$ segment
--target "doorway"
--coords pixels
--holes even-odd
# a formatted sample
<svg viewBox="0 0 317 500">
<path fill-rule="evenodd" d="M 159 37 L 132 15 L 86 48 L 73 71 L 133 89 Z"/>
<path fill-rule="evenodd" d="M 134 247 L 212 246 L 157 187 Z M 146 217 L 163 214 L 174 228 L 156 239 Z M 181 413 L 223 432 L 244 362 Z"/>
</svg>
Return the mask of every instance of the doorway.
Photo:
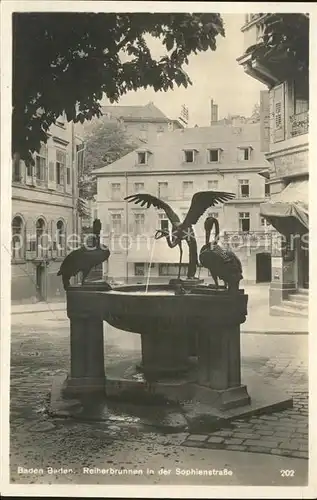
<svg viewBox="0 0 317 500">
<path fill-rule="evenodd" d="M 308 289 L 309 287 L 309 252 L 308 248 L 300 248 L 299 254 L 298 271 L 298 285 L 300 288 L 304 288 Z"/>
<path fill-rule="evenodd" d="M 266 252 L 262 253 L 258 253 L 256 256 L 256 282 L 259 283 L 270 282 L 271 280 L 271 254 Z"/>
<path fill-rule="evenodd" d="M 38 301 L 44 301 L 46 300 L 45 293 L 45 268 L 40 264 L 39 263 L 36 267 L 36 297 Z"/>
</svg>

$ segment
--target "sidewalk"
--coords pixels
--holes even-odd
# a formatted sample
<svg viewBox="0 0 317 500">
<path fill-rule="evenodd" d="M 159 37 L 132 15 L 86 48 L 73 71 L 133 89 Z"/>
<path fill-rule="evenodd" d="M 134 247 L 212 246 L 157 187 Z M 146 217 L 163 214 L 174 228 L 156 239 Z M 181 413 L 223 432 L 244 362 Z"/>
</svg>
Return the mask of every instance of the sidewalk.
<svg viewBox="0 0 317 500">
<path fill-rule="evenodd" d="M 308 334 L 308 319 L 298 317 L 270 316 L 268 305 L 268 286 L 246 286 L 245 289 L 249 296 L 248 307 L 248 315 L 245 323 L 241 325 L 241 333 L 280 334 Z M 11 305 L 11 315 L 37 313 L 45 313 L 55 311 L 66 311 L 66 302 L 54 302 L 50 303 L 44 302 L 37 302 L 39 303 Z"/>
<path fill-rule="evenodd" d="M 22 314 L 39 313 L 51 311 L 55 311 L 66 310 L 66 302 L 35 302 L 37 303 L 23 304 L 17 304 L 11 305 L 11 315 Z"/>
</svg>

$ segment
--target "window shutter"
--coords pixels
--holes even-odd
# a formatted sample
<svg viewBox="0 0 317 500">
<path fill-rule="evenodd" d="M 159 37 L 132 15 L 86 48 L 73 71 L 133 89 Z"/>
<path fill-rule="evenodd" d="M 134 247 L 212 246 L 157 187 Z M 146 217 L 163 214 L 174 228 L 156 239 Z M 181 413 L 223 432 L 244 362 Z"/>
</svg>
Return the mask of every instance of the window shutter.
<svg viewBox="0 0 317 500">
<path fill-rule="evenodd" d="M 269 96 L 269 91 L 260 91 L 260 144 L 261 152 L 269 152 L 270 128 L 270 112 L 269 105 L 270 107 Z"/>
<path fill-rule="evenodd" d="M 56 245 L 56 222 L 52 220 L 49 223 L 49 228 L 50 248 L 50 253 L 52 258 L 56 258 L 57 254 Z"/>
<path fill-rule="evenodd" d="M 26 253 L 25 251 L 26 259 L 29 260 L 35 259 L 36 255 L 35 240 L 35 223 L 33 219 L 32 218 L 28 218 L 25 223 L 26 231 L 25 230 L 26 238 L 25 245 Z"/>
<path fill-rule="evenodd" d="M 56 167 L 55 161 L 56 163 L 56 151 L 54 147 L 49 146 L 47 150 L 47 154 L 48 174 L 48 188 L 51 189 L 56 189 L 56 175 L 55 171 Z"/>
<path fill-rule="evenodd" d="M 274 125 L 274 142 L 284 141 L 285 137 L 285 116 L 284 93 L 284 83 L 274 88 L 273 103 Z"/>
<path fill-rule="evenodd" d="M 238 148 L 237 154 L 237 158 L 239 162 L 244 161 L 244 150 L 242 148 Z"/>
<path fill-rule="evenodd" d="M 66 161 L 65 170 L 66 168 L 65 177 L 66 177 L 65 180 L 66 192 L 71 193 L 72 191 L 72 176 L 71 159 L 69 153 L 66 153 Z M 69 173 L 69 185 L 67 182 L 67 170 Z"/>
</svg>

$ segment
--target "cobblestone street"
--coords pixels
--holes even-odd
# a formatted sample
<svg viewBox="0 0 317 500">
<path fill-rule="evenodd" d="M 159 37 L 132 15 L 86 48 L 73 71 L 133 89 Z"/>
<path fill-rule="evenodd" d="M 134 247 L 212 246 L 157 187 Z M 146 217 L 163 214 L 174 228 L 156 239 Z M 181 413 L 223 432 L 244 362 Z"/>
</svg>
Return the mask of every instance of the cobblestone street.
<svg viewBox="0 0 317 500">
<path fill-rule="evenodd" d="M 135 465 L 146 467 L 154 460 L 159 467 L 167 463 L 180 464 L 184 454 L 202 465 L 209 463 L 230 463 L 238 454 L 242 470 L 228 484 L 268 484 L 268 475 L 257 462 L 269 453 L 274 460 L 283 459 L 296 462 L 297 477 L 290 484 L 306 484 L 308 448 L 307 347 L 308 337 L 304 335 L 243 335 L 241 343 L 243 369 L 252 369 L 274 382 L 294 397 L 294 407 L 284 411 L 236 421 L 228 428 L 213 433 L 164 435 L 140 427 L 137 422 L 115 421 L 111 424 L 103 422 L 88 423 L 64 419 L 52 419 L 47 416 L 46 403 L 54 375 L 67 372 L 69 361 L 69 326 L 64 310 L 38 314 L 14 315 L 12 322 L 11 376 L 11 410 L 10 414 L 11 438 L 11 482 L 43 484 L 77 482 L 106 482 L 105 478 L 82 477 L 79 472 L 74 475 L 61 474 L 39 475 L 18 473 L 18 467 L 66 467 L 78 471 L 84 465 L 91 466 L 98 464 L 102 460 L 111 466 L 120 468 Z M 139 356 L 140 351 L 140 336 L 115 330 L 106 325 L 106 365 Z M 149 476 L 136 479 L 139 483 L 150 484 Z M 222 479 L 213 478 L 213 484 L 224 484 Z M 250 466 L 257 467 L 257 471 L 250 475 Z"/>
</svg>

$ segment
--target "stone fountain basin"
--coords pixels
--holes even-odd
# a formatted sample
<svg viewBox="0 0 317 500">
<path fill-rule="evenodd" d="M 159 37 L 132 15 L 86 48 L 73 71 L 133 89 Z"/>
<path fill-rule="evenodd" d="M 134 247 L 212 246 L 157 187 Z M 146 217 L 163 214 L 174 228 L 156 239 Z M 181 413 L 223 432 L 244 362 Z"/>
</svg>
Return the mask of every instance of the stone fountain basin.
<svg viewBox="0 0 317 500">
<path fill-rule="evenodd" d="M 76 309 L 76 315 L 97 315 L 101 319 L 116 328 L 129 332 L 137 333 L 143 335 L 159 334 L 179 335 L 180 333 L 206 331 L 211 327 L 218 325 L 222 326 L 242 323 L 246 320 L 248 296 L 244 294 L 244 290 L 240 290 L 238 294 L 230 294 L 226 291 L 221 289 L 217 291 L 204 285 L 194 288 L 184 295 L 176 295 L 173 289 L 167 284 L 154 284 L 148 286 L 147 292 L 145 285 L 123 285 L 111 290 L 87 290 L 87 286 L 81 293 L 81 287 L 72 287 L 72 292 L 78 292 L 69 294 L 67 309 L 69 318 Z"/>
</svg>

